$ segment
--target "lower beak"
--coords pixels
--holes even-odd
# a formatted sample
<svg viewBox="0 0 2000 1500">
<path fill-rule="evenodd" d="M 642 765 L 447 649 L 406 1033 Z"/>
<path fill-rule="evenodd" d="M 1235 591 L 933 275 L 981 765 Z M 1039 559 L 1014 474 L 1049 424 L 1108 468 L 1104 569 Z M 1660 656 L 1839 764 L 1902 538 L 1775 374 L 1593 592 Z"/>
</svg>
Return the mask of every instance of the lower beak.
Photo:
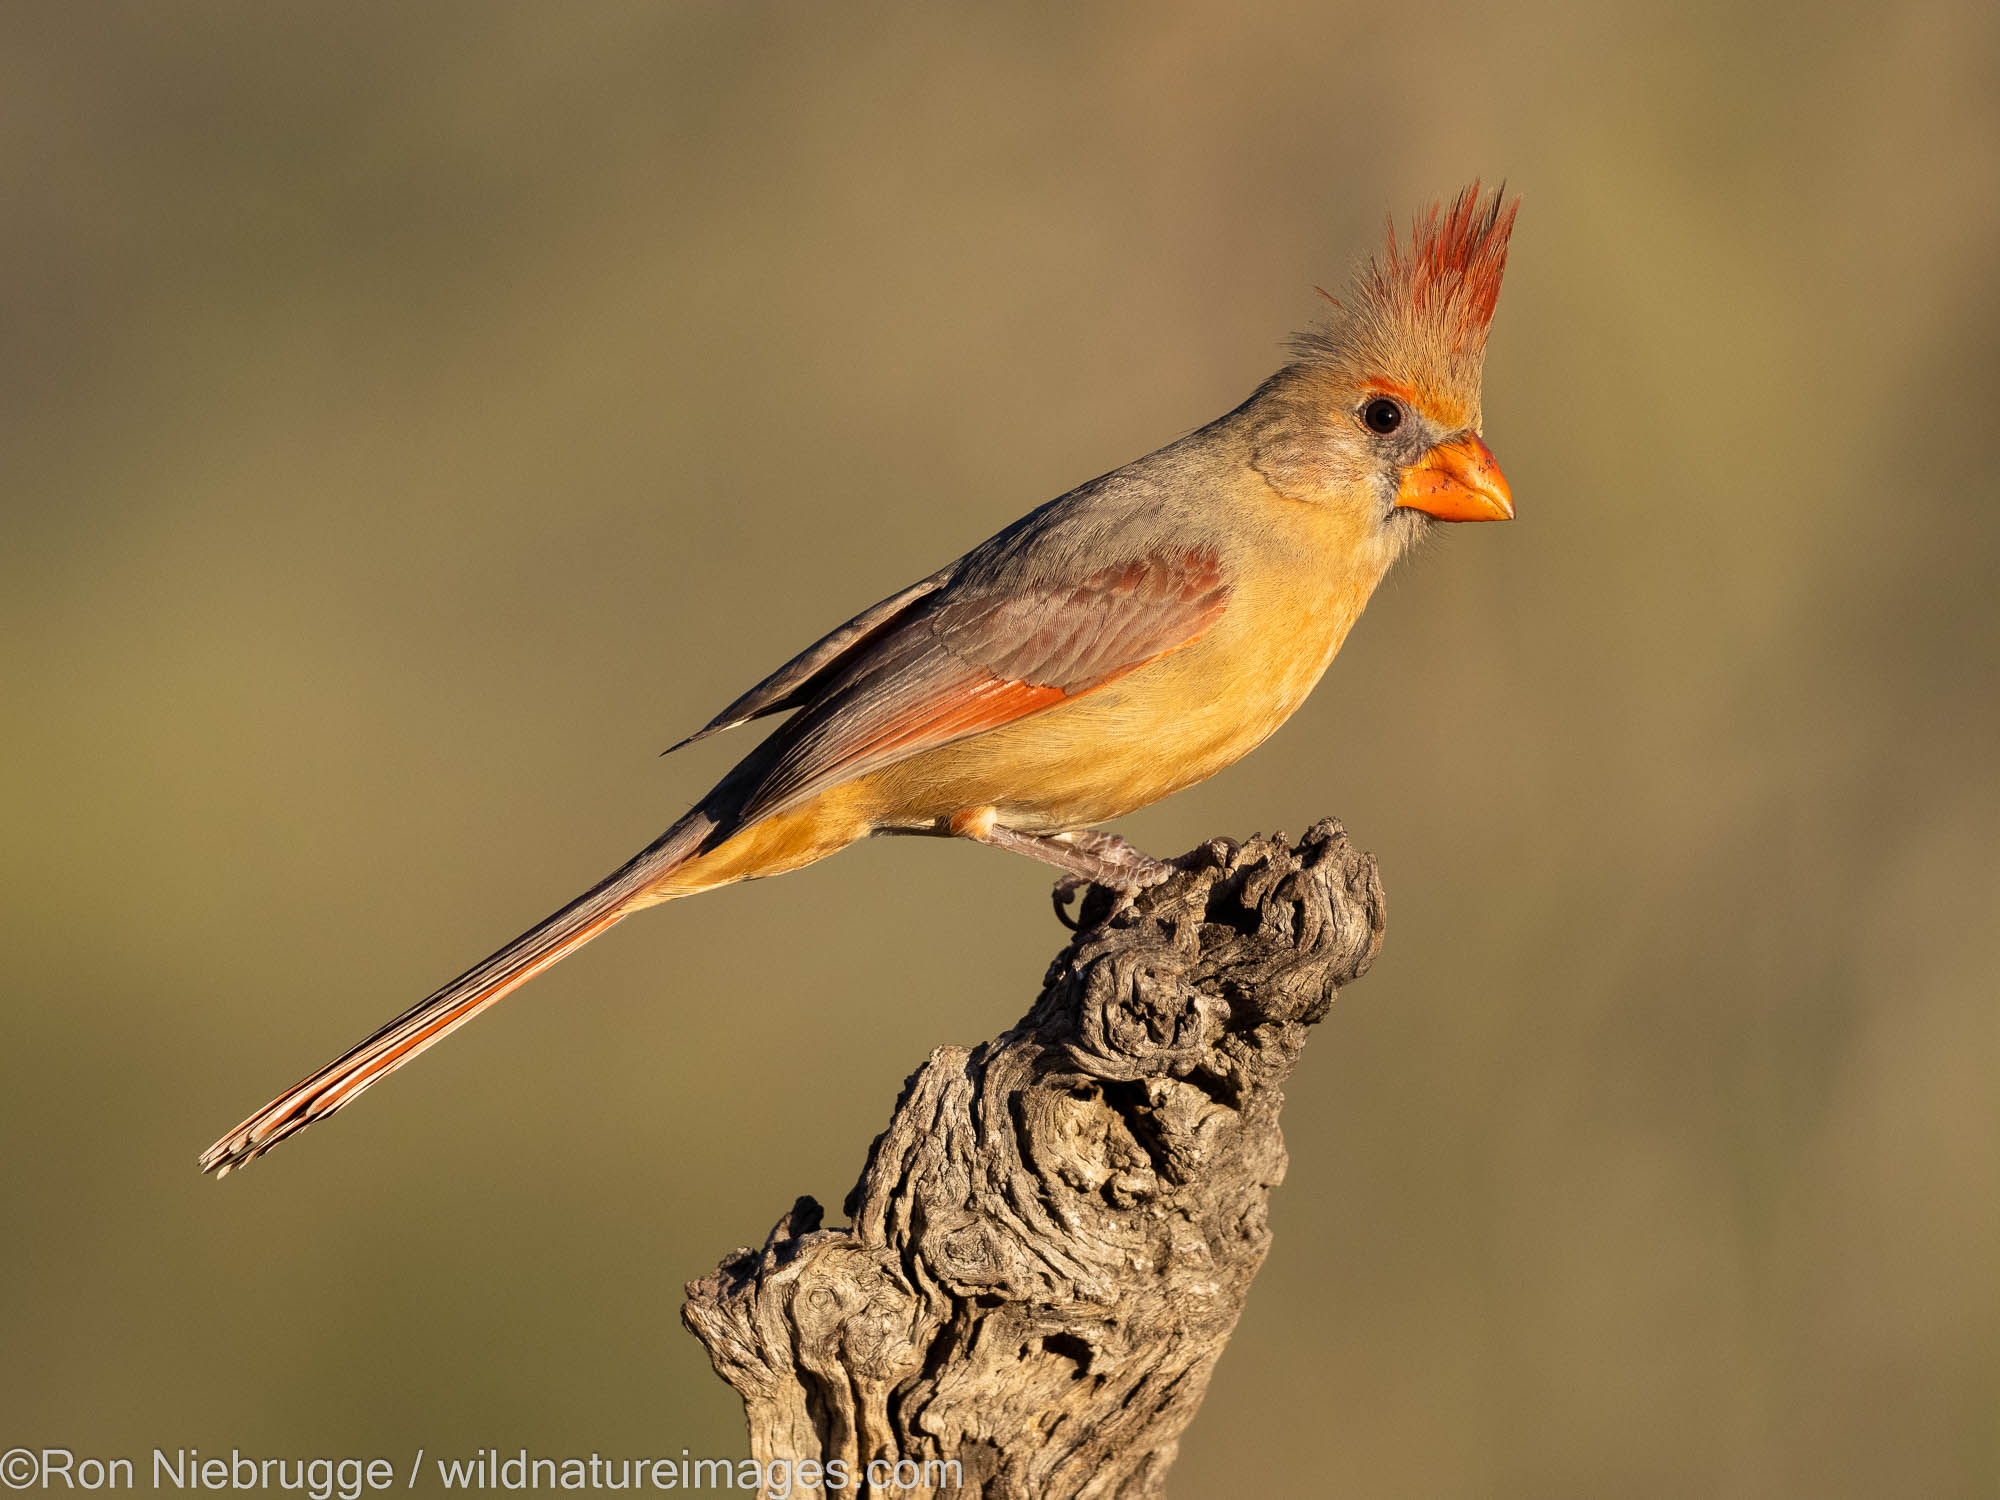
<svg viewBox="0 0 2000 1500">
<path fill-rule="evenodd" d="M 1512 519 L 1515 513 L 1508 484 L 1490 450 L 1477 435 L 1469 435 L 1437 446 L 1404 471 L 1395 505 L 1419 510 L 1443 521 L 1479 521 Z"/>
</svg>

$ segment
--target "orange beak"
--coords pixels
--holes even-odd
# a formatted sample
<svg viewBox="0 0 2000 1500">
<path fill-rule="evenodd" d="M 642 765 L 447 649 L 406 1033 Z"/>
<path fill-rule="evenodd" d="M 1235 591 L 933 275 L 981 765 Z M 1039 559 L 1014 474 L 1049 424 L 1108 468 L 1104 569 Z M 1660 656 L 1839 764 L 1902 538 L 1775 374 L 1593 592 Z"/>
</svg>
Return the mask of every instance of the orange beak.
<svg viewBox="0 0 2000 1500">
<path fill-rule="evenodd" d="M 1395 505 L 1417 509 L 1443 521 L 1479 521 L 1512 519 L 1515 513 L 1510 488 L 1491 452 L 1477 435 L 1469 435 L 1437 446 L 1404 472 Z"/>
</svg>

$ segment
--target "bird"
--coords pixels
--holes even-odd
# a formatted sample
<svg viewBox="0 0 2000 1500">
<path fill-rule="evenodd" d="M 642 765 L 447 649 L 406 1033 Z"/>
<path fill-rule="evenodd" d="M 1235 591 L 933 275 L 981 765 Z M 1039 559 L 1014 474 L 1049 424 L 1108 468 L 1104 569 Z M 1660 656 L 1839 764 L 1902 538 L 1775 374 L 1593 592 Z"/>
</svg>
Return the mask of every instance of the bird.
<svg viewBox="0 0 2000 1500">
<path fill-rule="evenodd" d="M 1349 292 L 1289 345 L 1290 359 L 1227 415 L 1037 508 L 934 573 L 855 615 L 748 690 L 674 749 L 776 713 L 790 715 L 661 836 L 596 885 L 251 1115 L 199 1156 L 202 1170 L 221 1177 L 343 1106 L 522 984 L 638 910 L 739 882 L 794 871 L 877 833 L 958 837 L 1026 855 L 1064 872 L 1058 894 L 1095 882 L 1126 900 L 1172 871 L 1101 826 L 1229 767 L 1289 718 L 1321 678 L 1390 566 L 1439 523 L 1512 519 L 1512 492 L 1482 434 L 1482 365 L 1519 201 L 1472 185 L 1416 214 L 1406 243 L 1391 216 L 1384 247 L 1357 265 Z"/>
</svg>

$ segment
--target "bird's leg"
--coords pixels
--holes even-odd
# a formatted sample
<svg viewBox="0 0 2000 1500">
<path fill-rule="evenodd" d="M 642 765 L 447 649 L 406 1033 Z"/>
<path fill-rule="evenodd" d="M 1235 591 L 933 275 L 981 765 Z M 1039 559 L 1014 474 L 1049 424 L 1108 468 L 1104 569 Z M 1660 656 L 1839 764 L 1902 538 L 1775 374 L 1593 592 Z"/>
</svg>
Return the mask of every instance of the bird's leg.
<svg viewBox="0 0 2000 1500">
<path fill-rule="evenodd" d="M 1121 908 L 1141 891 L 1173 874 L 1173 866 L 1148 856 L 1118 835 L 1098 830 L 1079 830 L 1051 836 L 1029 834 L 997 824 L 990 809 L 980 809 L 951 819 L 952 833 L 1048 863 L 1066 872 L 1053 891 L 1058 918 L 1074 927 L 1067 914 L 1068 899 L 1088 884 L 1102 885 L 1118 895 Z"/>
<path fill-rule="evenodd" d="M 1174 871 L 1172 865 L 1149 856 L 1119 835 L 1103 830 L 1085 829 L 1066 832 L 1051 837 L 1048 842 L 1069 846 L 1078 853 L 1097 861 L 1117 873 L 1112 879 L 1093 875 L 1095 882 L 1129 894 L 1163 880 Z"/>
<path fill-rule="evenodd" d="M 1174 867 L 1144 854 L 1117 835 L 1091 830 L 1043 836 L 1024 833 L 980 816 L 962 816 L 951 821 L 954 834 L 1024 855 L 1066 871 L 1075 880 L 1102 885 L 1124 895 L 1133 895 L 1170 875 Z"/>
<path fill-rule="evenodd" d="M 1055 835 L 1049 842 L 1070 845 L 1079 853 L 1106 864 L 1119 873 L 1110 879 L 1073 872 L 1059 879 L 1052 893 L 1058 919 L 1075 931 L 1078 924 L 1068 916 L 1068 901 L 1088 884 L 1097 883 L 1118 892 L 1113 912 L 1131 904 L 1138 891 L 1164 880 L 1173 873 L 1174 866 L 1149 856 L 1116 833 L 1088 828 Z"/>
</svg>

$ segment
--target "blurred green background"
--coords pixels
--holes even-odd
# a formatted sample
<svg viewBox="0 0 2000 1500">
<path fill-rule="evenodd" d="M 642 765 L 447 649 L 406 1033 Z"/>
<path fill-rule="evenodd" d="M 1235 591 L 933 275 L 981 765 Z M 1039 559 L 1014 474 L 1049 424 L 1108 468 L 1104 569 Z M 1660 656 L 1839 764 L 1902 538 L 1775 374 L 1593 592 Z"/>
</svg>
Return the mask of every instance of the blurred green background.
<svg viewBox="0 0 2000 1500">
<path fill-rule="evenodd" d="M 1053 495 L 1198 426 L 1243 398 L 1382 225 L 1480 174 L 1525 195 L 1488 364 L 1486 432 L 1519 497 L 1516 524 L 1455 530 L 1398 571 L 1305 711 L 1239 768 L 1122 826 L 1156 852 L 1338 814 L 1381 860 L 1393 910 L 1385 955 L 1317 1033 L 1292 1086 L 1275 1248 L 1175 1474 L 1178 1495 L 1964 1497 L 2000 1493 L 2000 512 L 1993 437 L 2000 398 L 2000 11 L 1976 4 L 924 7 L 346 3 L 7 6 L 0 22 L 0 442 L 6 996 L 0 1027 L 0 1441 L 142 1455 L 153 1445 L 294 1455 L 742 1452 L 741 1409 L 676 1322 L 681 1288 L 807 1191 L 837 1205 L 906 1073 L 936 1044 L 988 1037 L 1025 1009 L 1058 942 L 1043 869 L 971 846 L 880 840 L 807 872 L 664 909 L 588 949 L 330 1125 L 220 1186 L 196 1175 L 195 1152 L 262 1100 L 587 884 L 666 826 L 747 743 L 654 755 L 814 635 Z"/>
</svg>

